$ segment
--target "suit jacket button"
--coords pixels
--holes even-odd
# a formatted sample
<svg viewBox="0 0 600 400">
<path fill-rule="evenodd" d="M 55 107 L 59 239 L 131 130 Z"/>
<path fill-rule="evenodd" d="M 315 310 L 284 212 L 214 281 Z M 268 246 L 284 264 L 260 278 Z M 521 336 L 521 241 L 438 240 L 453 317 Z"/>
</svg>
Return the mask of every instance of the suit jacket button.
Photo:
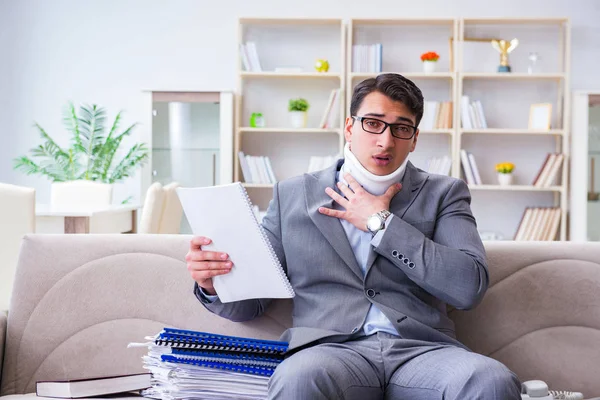
<svg viewBox="0 0 600 400">
<path fill-rule="evenodd" d="M 374 289 L 367 289 L 366 291 L 366 295 L 370 298 L 371 298 L 375 297 L 376 293 Z"/>
<path fill-rule="evenodd" d="M 358 328 L 356 327 L 352 329 L 351 333 L 356 333 L 358 330 Z"/>
<path fill-rule="evenodd" d="M 408 265 L 409 268 L 412 269 L 416 266 L 415 265 L 414 262 L 410 262 Z"/>
<path fill-rule="evenodd" d="M 398 257 L 400 253 L 396 250 L 393 250 L 391 254 L 392 254 L 393 257 L 400 258 Z"/>
</svg>

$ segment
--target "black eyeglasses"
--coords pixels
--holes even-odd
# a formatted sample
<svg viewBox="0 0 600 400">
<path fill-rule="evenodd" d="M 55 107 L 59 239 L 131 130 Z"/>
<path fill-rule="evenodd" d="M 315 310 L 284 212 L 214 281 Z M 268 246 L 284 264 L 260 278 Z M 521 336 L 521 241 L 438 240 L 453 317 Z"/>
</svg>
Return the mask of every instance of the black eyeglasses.
<svg viewBox="0 0 600 400">
<path fill-rule="evenodd" d="M 370 133 L 377 134 L 382 134 L 389 126 L 392 136 L 399 139 L 408 140 L 412 138 L 416 134 L 417 127 L 411 125 L 399 123 L 390 124 L 384 121 L 374 118 L 368 117 L 352 116 L 353 119 L 361 122 L 363 130 Z"/>
</svg>

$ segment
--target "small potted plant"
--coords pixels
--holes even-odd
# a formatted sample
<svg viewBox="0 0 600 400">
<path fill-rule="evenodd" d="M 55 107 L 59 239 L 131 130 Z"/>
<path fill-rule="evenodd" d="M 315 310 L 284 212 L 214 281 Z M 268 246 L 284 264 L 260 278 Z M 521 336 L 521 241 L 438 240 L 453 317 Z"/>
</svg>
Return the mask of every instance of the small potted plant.
<svg viewBox="0 0 600 400">
<path fill-rule="evenodd" d="M 309 108 L 309 104 L 306 99 L 300 98 L 295 99 L 290 99 L 288 109 L 290 116 L 291 124 L 293 128 L 302 128 L 306 127 L 307 119 L 307 112 Z"/>
<path fill-rule="evenodd" d="M 513 177 L 512 173 L 515 167 L 513 163 L 506 162 L 496 164 L 496 170 L 498 174 L 498 181 L 501 186 L 506 186 L 512 184 Z"/>
<path fill-rule="evenodd" d="M 423 53 L 420 58 L 423 63 L 423 69 L 425 73 L 430 73 L 435 72 L 436 68 L 437 61 L 439 60 L 439 54 L 433 51 Z"/>
</svg>

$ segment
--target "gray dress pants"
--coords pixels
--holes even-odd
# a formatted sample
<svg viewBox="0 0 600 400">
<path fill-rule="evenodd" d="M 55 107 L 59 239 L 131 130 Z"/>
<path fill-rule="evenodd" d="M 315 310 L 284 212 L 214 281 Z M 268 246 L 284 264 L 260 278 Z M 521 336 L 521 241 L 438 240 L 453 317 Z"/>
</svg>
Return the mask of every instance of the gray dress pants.
<svg viewBox="0 0 600 400">
<path fill-rule="evenodd" d="M 269 382 L 269 399 L 302 400 L 335 399 L 355 399 L 359 400 L 384 399 L 431 400 L 436 399 L 455 400 L 520 400 L 520 383 L 517 377 L 500 362 L 453 345 L 404 339 L 382 332 L 343 343 L 320 344 L 299 351 L 289 357 L 279 365 Z"/>
</svg>

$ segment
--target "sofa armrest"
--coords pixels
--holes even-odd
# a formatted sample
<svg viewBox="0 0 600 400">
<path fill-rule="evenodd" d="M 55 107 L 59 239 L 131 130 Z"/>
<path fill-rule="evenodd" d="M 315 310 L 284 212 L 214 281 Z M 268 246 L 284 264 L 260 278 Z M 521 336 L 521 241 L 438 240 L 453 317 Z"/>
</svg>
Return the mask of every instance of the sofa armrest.
<svg viewBox="0 0 600 400">
<path fill-rule="evenodd" d="M 7 311 L 3 310 L 0 310 L 0 386 L 2 379 L 2 373 L 3 361 L 5 342 L 6 338 L 7 324 Z"/>
</svg>

